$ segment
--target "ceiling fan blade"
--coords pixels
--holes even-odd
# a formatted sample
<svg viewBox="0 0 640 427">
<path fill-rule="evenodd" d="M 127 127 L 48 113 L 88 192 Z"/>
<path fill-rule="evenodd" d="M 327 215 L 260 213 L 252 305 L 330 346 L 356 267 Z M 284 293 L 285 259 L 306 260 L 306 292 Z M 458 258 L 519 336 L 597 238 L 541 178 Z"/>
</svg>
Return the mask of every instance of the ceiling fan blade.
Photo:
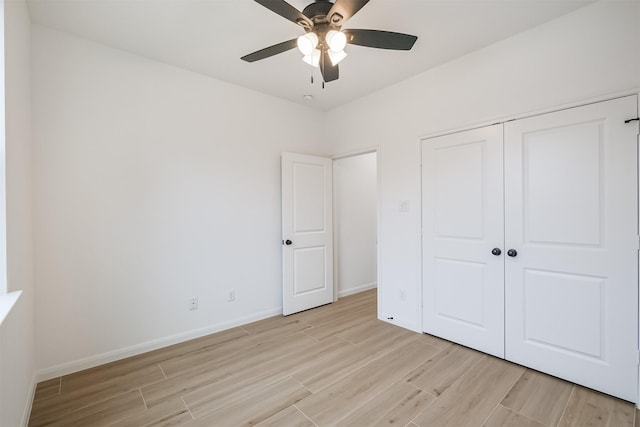
<svg viewBox="0 0 640 427">
<path fill-rule="evenodd" d="M 270 46 L 247 55 L 243 56 L 241 59 L 247 62 L 253 62 L 270 57 L 277 54 L 282 53 L 291 49 L 295 48 L 297 45 L 297 39 L 293 39 L 274 45 Z"/>
<path fill-rule="evenodd" d="M 333 65 L 328 54 L 328 51 L 324 50 L 321 57 L 320 62 L 320 67 L 324 82 L 328 83 L 328 82 L 336 80 L 339 78 L 339 70 L 338 65 Z"/>
<path fill-rule="evenodd" d="M 283 0 L 254 0 L 258 3 L 275 13 L 305 28 L 313 28 L 313 24 L 311 20 L 304 15 L 298 10 L 285 1 Z"/>
<path fill-rule="evenodd" d="M 375 48 L 397 50 L 410 50 L 416 42 L 417 38 L 416 36 L 400 33 L 377 30 L 361 29 L 348 29 L 342 31 L 347 37 L 347 43 L 362 46 Z"/>
<path fill-rule="evenodd" d="M 368 0 L 336 0 L 334 4 L 327 15 L 330 22 L 336 25 L 340 26 L 354 15 L 364 6 L 370 1 Z M 340 16 L 333 16 L 337 14 Z"/>
</svg>

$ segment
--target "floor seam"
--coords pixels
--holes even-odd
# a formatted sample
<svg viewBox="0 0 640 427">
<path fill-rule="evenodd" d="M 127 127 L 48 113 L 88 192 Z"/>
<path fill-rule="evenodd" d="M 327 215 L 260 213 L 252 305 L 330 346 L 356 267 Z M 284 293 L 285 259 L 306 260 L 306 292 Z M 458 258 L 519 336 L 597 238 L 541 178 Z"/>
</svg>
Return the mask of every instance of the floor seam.
<svg viewBox="0 0 640 427">
<path fill-rule="evenodd" d="M 301 386 L 308 391 L 313 395 L 314 394 L 312 390 L 311 390 L 305 385 L 294 377 L 294 376 L 290 374 L 288 377 L 289 378 L 294 381 L 298 383 Z"/>
<path fill-rule="evenodd" d="M 504 405 L 500 404 L 499 404 L 496 406 L 501 406 L 528 419 L 545 426 L 548 425 L 541 421 L 525 414 L 519 411 L 517 411 Z"/>
<path fill-rule="evenodd" d="M 292 405 L 292 406 L 314 425 L 314 426 L 319 427 L 317 423 L 308 416 L 295 404 Z"/>
<path fill-rule="evenodd" d="M 139 388 L 138 390 L 141 397 L 142 398 L 145 409 L 146 410 L 148 410 L 149 409 L 143 394 L 142 392 L 142 388 Z"/>
<path fill-rule="evenodd" d="M 519 411 L 516 411 L 502 404 L 502 403 L 508 394 L 512 391 L 516 384 L 517 384 L 527 371 L 526 367 L 522 372 L 515 380 L 511 386 L 510 386 L 496 405 L 493 410 L 485 420 L 484 419 L 483 425 L 488 421 L 498 407 L 499 406 L 503 405 L 502 406 L 511 410 L 511 411 L 519 413 Z"/>
<path fill-rule="evenodd" d="M 195 418 L 189 406 L 185 401 L 183 396 L 181 396 L 180 399 L 187 409 L 187 410 L 192 418 L 194 421 L 195 419 Z"/>
<path fill-rule="evenodd" d="M 168 377 L 163 369 L 160 364 L 159 362 L 157 365 L 159 368 L 161 372 L 164 377 L 164 379 L 168 379 Z"/>
<path fill-rule="evenodd" d="M 571 392 L 567 401 L 565 404 L 561 414 L 556 423 L 555 426 L 558 426 L 563 419 L 569 404 L 575 392 L 576 387 L 575 383 L 572 387 L 572 388 Z"/>
</svg>

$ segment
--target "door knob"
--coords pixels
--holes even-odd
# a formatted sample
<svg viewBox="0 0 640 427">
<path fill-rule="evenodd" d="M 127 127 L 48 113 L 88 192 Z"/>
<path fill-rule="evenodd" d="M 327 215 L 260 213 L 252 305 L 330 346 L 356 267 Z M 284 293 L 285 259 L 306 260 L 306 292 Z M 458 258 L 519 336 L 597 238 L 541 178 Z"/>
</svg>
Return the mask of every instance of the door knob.
<svg viewBox="0 0 640 427">
<path fill-rule="evenodd" d="M 492 254 L 496 256 L 500 256 L 502 252 L 501 253 L 501 249 L 497 248 L 494 248 L 491 252 Z"/>
<path fill-rule="evenodd" d="M 292 244 L 292 241 L 287 239 L 284 243 L 287 245 L 287 246 Z"/>
<path fill-rule="evenodd" d="M 510 257 L 516 257 L 517 255 L 517 251 L 514 249 L 510 249 L 507 251 L 507 255 Z"/>
</svg>

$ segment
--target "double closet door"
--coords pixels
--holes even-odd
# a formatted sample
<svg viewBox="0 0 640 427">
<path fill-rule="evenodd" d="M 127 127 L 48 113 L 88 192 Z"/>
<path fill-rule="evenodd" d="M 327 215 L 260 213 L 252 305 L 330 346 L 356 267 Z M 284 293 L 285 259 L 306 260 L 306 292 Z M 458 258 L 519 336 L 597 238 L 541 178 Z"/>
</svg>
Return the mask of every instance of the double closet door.
<svg viewBox="0 0 640 427">
<path fill-rule="evenodd" d="M 423 331 L 627 400 L 636 401 L 638 377 L 638 195 L 637 122 L 624 123 L 637 115 L 637 97 L 631 96 L 425 140 L 422 141 Z"/>
</svg>

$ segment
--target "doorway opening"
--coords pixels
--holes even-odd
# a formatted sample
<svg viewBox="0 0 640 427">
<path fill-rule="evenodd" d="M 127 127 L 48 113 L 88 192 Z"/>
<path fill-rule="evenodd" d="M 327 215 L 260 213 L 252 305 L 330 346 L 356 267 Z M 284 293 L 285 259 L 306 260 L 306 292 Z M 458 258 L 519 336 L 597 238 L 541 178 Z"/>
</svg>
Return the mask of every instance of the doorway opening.
<svg viewBox="0 0 640 427">
<path fill-rule="evenodd" d="M 367 290 L 377 288 L 378 252 L 377 244 L 378 222 L 378 163 L 376 150 L 333 158 L 334 196 L 334 293 L 335 299 Z"/>
</svg>

